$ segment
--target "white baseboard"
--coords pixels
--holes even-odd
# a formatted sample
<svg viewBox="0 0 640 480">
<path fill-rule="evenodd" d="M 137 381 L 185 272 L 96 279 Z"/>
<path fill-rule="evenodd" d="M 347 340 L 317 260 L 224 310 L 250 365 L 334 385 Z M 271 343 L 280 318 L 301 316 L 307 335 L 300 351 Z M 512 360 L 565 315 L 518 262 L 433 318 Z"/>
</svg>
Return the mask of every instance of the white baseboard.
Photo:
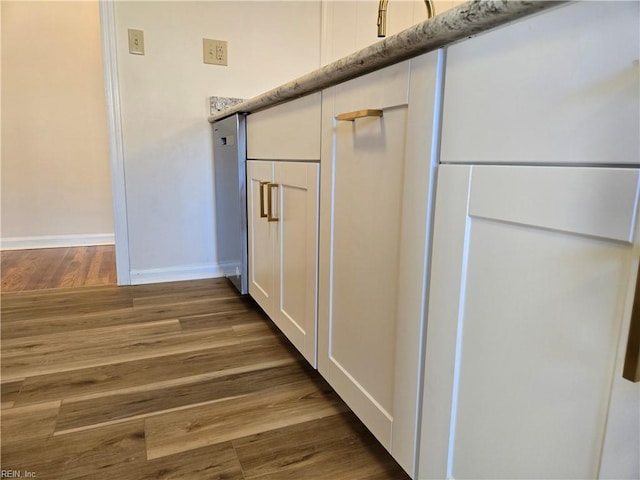
<svg viewBox="0 0 640 480">
<path fill-rule="evenodd" d="M 32 249 L 45 248 L 68 247 L 84 246 L 107 245 L 114 244 L 114 234 L 88 234 L 86 235 L 66 235 L 44 236 L 22 237 L 8 237 L 0 239 L 0 250 L 9 250 Z"/>
<path fill-rule="evenodd" d="M 223 277 L 224 273 L 218 264 L 187 265 L 174 267 L 139 270 L 131 270 L 131 284 L 136 285 L 186 280 L 192 280 Z"/>
</svg>

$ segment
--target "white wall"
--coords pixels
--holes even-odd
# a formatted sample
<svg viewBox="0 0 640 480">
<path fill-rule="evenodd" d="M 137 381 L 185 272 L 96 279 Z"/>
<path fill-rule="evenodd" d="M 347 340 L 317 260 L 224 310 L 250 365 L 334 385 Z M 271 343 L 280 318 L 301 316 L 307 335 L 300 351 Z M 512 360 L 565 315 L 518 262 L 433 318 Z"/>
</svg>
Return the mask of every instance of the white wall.
<svg viewBox="0 0 640 480">
<path fill-rule="evenodd" d="M 2 73 L 1 93 L 2 179 L 2 248 L 18 248 L 101 243 L 112 241 L 113 233 L 112 207 L 102 63 L 101 59 L 98 3 L 94 1 L 78 2 L 27 2 L 2 0 L 1 7 L 2 45 L 1 49 Z"/>
<path fill-rule="evenodd" d="M 116 15 L 121 111 L 122 116 L 130 261 L 133 283 L 212 276 L 218 274 L 216 262 L 211 127 L 207 120 L 209 112 L 208 97 L 212 95 L 249 98 L 319 67 L 320 51 L 320 3 L 315 1 L 291 2 L 265 2 L 228 1 L 182 2 L 116 2 Z M 228 41 L 228 67 L 202 64 L 202 37 Z M 131 28 L 144 30 L 145 56 L 128 54 L 127 30 Z"/>
</svg>

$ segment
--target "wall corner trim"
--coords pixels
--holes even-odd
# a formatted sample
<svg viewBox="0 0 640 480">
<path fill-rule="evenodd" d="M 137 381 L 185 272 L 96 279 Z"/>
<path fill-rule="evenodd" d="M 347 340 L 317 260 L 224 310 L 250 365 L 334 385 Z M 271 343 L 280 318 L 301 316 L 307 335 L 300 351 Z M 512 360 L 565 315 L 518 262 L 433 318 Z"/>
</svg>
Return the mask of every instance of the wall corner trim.
<svg viewBox="0 0 640 480">
<path fill-rule="evenodd" d="M 124 155 L 120 103 L 117 54 L 117 34 L 115 12 L 115 0 L 100 0 L 99 4 L 106 105 L 107 109 L 107 120 L 109 140 L 109 155 L 111 171 L 114 221 L 117 280 L 117 285 L 129 285 L 131 282 L 126 193 Z"/>
</svg>

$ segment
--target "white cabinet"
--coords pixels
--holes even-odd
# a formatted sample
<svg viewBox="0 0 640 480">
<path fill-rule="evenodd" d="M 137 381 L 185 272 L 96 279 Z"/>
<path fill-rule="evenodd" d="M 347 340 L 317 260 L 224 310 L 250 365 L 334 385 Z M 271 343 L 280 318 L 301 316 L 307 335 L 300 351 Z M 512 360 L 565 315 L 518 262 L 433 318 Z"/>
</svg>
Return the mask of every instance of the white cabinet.
<svg viewBox="0 0 640 480">
<path fill-rule="evenodd" d="M 247 164 L 247 188 L 249 267 L 249 293 L 279 328 L 315 368 L 316 364 L 318 218 L 318 183 L 319 163 L 254 161 L 250 160 Z"/>
<path fill-rule="evenodd" d="M 318 161 L 320 157 L 321 92 L 313 94 L 248 115 L 246 120 L 247 138 L 247 158 L 252 159 L 275 160 Z"/>
<path fill-rule="evenodd" d="M 492 479 L 557 478 L 638 478 L 639 430 L 638 385 L 624 380 L 621 374 L 638 263 L 639 243 L 637 220 L 639 181 L 638 169 L 501 166 L 449 166 L 439 167 L 429 302 L 420 471 L 420 478 Z"/>
<path fill-rule="evenodd" d="M 640 2 L 587 1 L 570 3 L 449 47 L 447 55 L 445 97 L 443 109 L 442 163 L 469 163 L 598 164 L 638 164 L 640 157 L 640 81 L 639 70 L 640 48 Z"/>
<path fill-rule="evenodd" d="M 438 176 L 427 326 L 419 472 L 419 479 L 640 478 L 640 386 L 621 378 L 637 275 L 640 240 L 638 229 L 640 96 L 638 70 L 640 31 L 639 2 L 574 2 L 457 44 L 448 49 L 444 93 L 440 166 Z"/>
<path fill-rule="evenodd" d="M 435 52 L 332 87 L 323 93 L 323 131 L 321 201 L 318 367 L 323 376 L 406 471 L 413 475 L 415 469 L 422 328 L 425 304 L 429 217 L 434 164 L 431 158 L 433 117 L 439 55 Z M 365 110 L 380 110 L 382 116 L 368 116 L 349 121 L 338 121 L 335 116 Z"/>
</svg>

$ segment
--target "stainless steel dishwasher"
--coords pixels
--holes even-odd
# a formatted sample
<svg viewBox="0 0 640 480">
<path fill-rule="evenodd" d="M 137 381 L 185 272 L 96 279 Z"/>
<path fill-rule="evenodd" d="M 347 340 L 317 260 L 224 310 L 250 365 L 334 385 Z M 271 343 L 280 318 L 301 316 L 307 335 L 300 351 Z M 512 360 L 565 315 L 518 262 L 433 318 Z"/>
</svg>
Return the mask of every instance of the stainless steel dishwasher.
<svg viewBox="0 0 640 480">
<path fill-rule="evenodd" d="M 242 294 L 248 294 L 247 255 L 247 217 L 246 194 L 246 148 L 245 117 L 241 113 L 213 123 L 214 139 L 214 166 L 215 190 L 216 234 L 218 263 L 224 274 Z"/>
</svg>

